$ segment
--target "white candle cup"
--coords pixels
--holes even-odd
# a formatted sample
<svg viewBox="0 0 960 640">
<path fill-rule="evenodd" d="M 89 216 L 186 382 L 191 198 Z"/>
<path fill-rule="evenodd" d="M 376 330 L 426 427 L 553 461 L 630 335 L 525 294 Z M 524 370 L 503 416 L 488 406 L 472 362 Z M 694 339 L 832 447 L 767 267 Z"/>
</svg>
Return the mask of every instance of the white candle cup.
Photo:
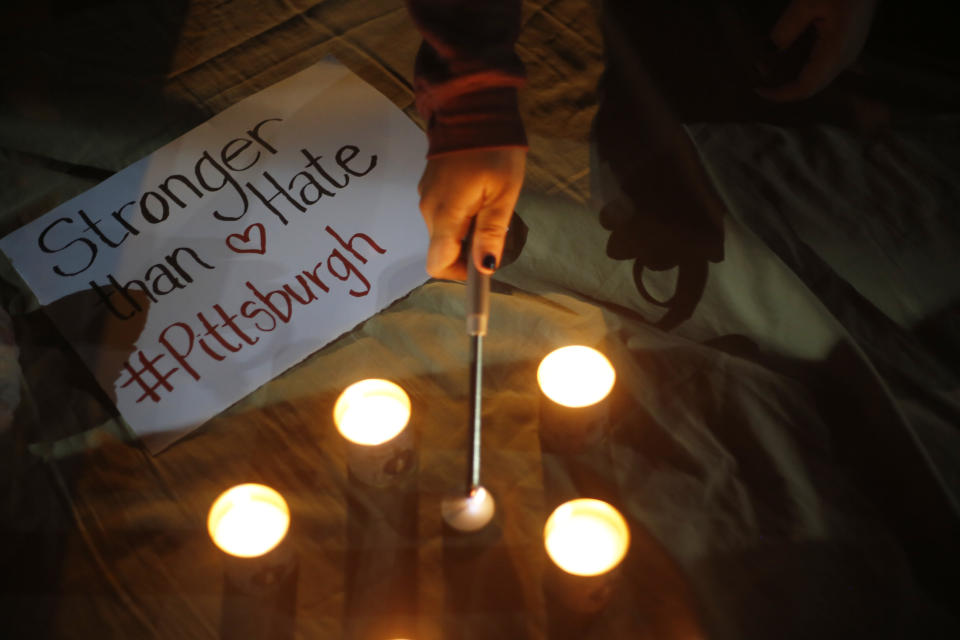
<svg viewBox="0 0 960 640">
<path fill-rule="evenodd" d="M 574 345 L 557 349 L 544 357 L 538 368 L 537 377 L 541 392 L 540 411 L 540 436 L 545 450 L 563 454 L 579 453 L 601 441 L 607 432 L 610 420 L 608 399 L 616 379 L 614 368 L 606 357 L 597 350 L 582 345 Z"/>
<path fill-rule="evenodd" d="M 214 502 L 209 511 L 207 525 L 211 540 L 224 554 L 224 595 L 221 624 L 221 638 L 293 638 L 298 565 L 290 544 L 286 544 L 290 521 L 290 513 L 286 502 L 278 492 L 266 485 L 249 483 L 235 486 L 221 494 Z"/>
<path fill-rule="evenodd" d="M 610 600 L 619 577 L 618 566 L 628 551 L 630 536 L 628 526 L 621 514 L 608 503 L 593 499 L 576 499 L 560 505 L 549 517 L 544 528 L 544 545 L 550 560 L 544 580 L 544 588 L 548 595 L 559 600 L 569 610 L 581 614 L 594 614 L 602 610 Z"/>
<path fill-rule="evenodd" d="M 335 404 L 333 412 L 334 422 L 339 432 L 347 441 L 347 465 L 350 472 L 355 478 L 368 485 L 381 488 L 392 485 L 408 475 L 416 465 L 413 437 L 408 425 L 411 414 L 411 399 L 400 386 L 390 381 L 381 379 L 365 379 L 351 385 L 341 393 Z"/>
</svg>

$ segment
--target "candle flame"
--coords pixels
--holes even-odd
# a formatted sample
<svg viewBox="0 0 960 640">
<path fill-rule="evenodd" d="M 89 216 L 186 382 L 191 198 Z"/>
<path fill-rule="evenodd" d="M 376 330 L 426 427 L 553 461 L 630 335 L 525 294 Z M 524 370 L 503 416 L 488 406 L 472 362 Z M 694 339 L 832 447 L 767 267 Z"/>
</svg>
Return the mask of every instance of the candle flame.
<svg viewBox="0 0 960 640">
<path fill-rule="evenodd" d="M 486 526 L 492 520 L 495 510 L 495 502 L 493 496 L 482 486 L 474 489 L 467 496 L 461 495 L 444 499 L 441 503 L 441 514 L 445 522 L 455 529 L 466 532 L 476 531 Z"/>
<path fill-rule="evenodd" d="M 288 506 L 282 496 L 272 488 L 259 484 L 249 483 L 235 486 L 221 494 L 212 505 L 208 517 L 208 532 L 214 543 L 223 551 L 234 556 L 248 558 L 264 555 L 277 546 L 287 534 L 290 517 Z"/>
<path fill-rule="evenodd" d="M 569 407 L 585 407 L 598 403 L 608 395 L 615 383 L 615 371 L 607 358 L 597 350 L 584 346 L 575 345 L 560 348 L 553 351 L 542 360 L 538 368 L 537 377 L 540 388 L 547 397 L 558 404 Z"/>
<path fill-rule="evenodd" d="M 558 567 L 571 574 L 585 576 L 599 575 L 613 569 L 624 557 L 629 546 L 629 529 L 622 515 L 608 503 L 593 499 L 577 499 L 562 504 L 549 516 L 544 529 L 544 544 L 550 558 Z"/>
<path fill-rule="evenodd" d="M 349 441 L 363 445 L 378 445 L 388 441 L 398 435 L 407 425 L 411 412 L 410 398 L 400 386 L 390 381 L 381 379 L 366 379 L 352 384 L 341 393 L 334 407 L 334 421 L 340 433 Z"/>
</svg>

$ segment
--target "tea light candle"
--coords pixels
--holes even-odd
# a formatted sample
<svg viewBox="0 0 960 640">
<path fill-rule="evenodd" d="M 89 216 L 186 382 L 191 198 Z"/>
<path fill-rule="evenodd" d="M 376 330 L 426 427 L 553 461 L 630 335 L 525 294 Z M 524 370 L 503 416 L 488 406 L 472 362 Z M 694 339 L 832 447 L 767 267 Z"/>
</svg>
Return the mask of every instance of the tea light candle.
<svg viewBox="0 0 960 640">
<path fill-rule="evenodd" d="M 544 357 L 538 368 L 537 377 L 542 394 L 540 403 L 541 415 L 541 439 L 546 449 L 558 453 L 568 454 L 579 453 L 602 438 L 609 423 L 609 402 L 605 402 L 615 383 L 616 375 L 613 367 L 605 356 L 595 349 L 580 345 L 559 348 Z"/>
<path fill-rule="evenodd" d="M 276 490 L 261 484 L 249 483 L 235 486 L 222 493 L 210 508 L 207 524 L 209 534 L 215 545 L 228 554 L 241 558 L 254 558 L 266 554 L 275 548 L 285 537 L 289 527 L 290 515 L 286 501 Z"/>
<path fill-rule="evenodd" d="M 544 542 L 547 553 L 553 562 L 565 572 L 579 576 L 595 576 L 606 573 L 618 565 L 625 555 L 629 546 L 629 530 L 626 522 L 620 513 L 608 503 L 594 499 L 576 499 L 560 505 L 549 517 L 544 528 Z"/>
<path fill-rule="evenodd" d="M 350 385 L 338 397 L 333 410 L 333 419 L 340 434 L 348 441 L 347 464 L 353 476 L 369 486 L 378 487 L 388 487 L 404 476 L 415 464 L 412 435 L 407 427 L 411 414 L 411 401 L 406 392 L 396 383 L 382 379 L 365 379 Z"/>
<path fill-rule="evenodd" d="M 298 562 L 290 544 L 285 541 L 290 524 L 290 511 L 284 498 L 275 490 L 262 484 L 249 483 L 235 486 L 222 493 L 211 506 L 207 522 L 208 532 L 214 544 L 224 552 L 224 586 L 220 638 L 248 638 L 252 640 L 279 640 L 294 637 L 294 621 L 291 608 L 296 600 Z"/>
</svg>

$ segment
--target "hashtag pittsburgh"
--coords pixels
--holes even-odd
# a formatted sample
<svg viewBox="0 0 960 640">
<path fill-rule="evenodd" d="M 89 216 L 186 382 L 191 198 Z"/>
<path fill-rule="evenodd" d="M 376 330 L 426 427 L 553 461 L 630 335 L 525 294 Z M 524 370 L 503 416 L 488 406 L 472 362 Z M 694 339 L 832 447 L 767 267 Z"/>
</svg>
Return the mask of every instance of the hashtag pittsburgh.
<svg viewBox="0 0 960 640">
<path fill-rule="evenodd" d="M 199 329 L 186 322 L 173 322 L 160 332 L 157 341 L 160 352 L 152 356 L 141 350 L 123 365 L 128 378 L 119 385 L 124 389 L 135 386 L 142 392 L 135 402 L 140 403 L 148 399 L 155 403 L 174 391 L 174 381 L 202 380 L 197 358 L 221 362 L 231 355 L 259 342 L 261 333 L 270 333 L 291 322 L 297 309 L 325 300 L 330 300 L 329 296 L 346 293 L 351 299 L 366 297 L 371 290 L 370 282 L 361 269 L 369 260 L 387 251 L 365 233 L 356 233 L 346 241 L 328 225 L 325 230 L 335 243 L 328 256 L 309 269 L 304 269 L 289 282 L 276 289 L 269 289 L 246 281 L 245 286 L 252 296 L 240 304 L 235 313 L 231 313 L 220 304 L 213 304 L 209 310 L 196 313 Z M 165 367 L 160 362 L 169 357 Z"/>
</svg>

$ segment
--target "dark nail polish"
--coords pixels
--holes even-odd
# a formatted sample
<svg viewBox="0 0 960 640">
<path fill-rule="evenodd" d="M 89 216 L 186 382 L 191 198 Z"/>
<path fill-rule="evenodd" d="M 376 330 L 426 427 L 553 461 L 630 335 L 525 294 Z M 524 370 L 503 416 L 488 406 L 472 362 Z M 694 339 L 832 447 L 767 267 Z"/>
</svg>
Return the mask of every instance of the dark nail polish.
<svg viewBox="0 0 960 640">
<path fill-rule="evenodd" d="M 492 254 L 487 254 L 482 261 L 482 266 L 491 271 L 495 271 L 497 264 L 495 256 Z"/>
</svg>

